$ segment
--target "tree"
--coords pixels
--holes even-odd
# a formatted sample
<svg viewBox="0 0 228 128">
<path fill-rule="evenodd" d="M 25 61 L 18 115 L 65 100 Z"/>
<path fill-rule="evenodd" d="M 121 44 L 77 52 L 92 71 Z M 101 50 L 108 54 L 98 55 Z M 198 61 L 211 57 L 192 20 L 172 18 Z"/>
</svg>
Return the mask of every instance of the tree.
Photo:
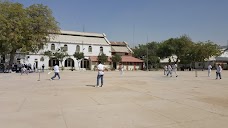
<svg viewBox="0 0 228 128">
<path fill-rule="evenodd" d="M 62 65 L 63 59 L 68 56 L 69 56 L 66 51 L 65 51 L 63 47 L 61 47 L 61 49 L 55 52 L 53 56 L 58 60 L 59 60 L 62 66 L 62 71 L 63 69 L 63 63 Z"/>
<path fill-rule="evenodd" d="M 8 54 L 10 54 L 10 62 L 8 63 L 12 64 L 15 56 L 16 52 L 38 52 L 50 39 L 50 38 L 54 36 L 50 34 L 52 34 L 59 33 L 59 29 L 58 24 L 55 20 L 56 19 L 52 16 L 52 12 L 48 7 L 41 4 L 35 4 L 25 8 L 22 4 L 18 3 L 8 2 L 9 1 L 4 2 L 0 1 L 0 41 L 2 44 L 3 48 L 5 47 L 8 49 L 4 49 L 0 48 L 1 53 Z"/>
<path fill-rule="evenodd" d="M 211 57 L 213 56 L 217 56 L 221 55 L 221 50 L 220 50 L 218 45 L 210 41 L 206 41 L 208 42 L 202 42 L 194 43 L 194 44 L 191 48 L 189 53 L 185 60 L 187 59 L 193 63 L 194 65 L 195 63 L 196 62 L 203 62 L 203 63 Z"/>
<path fill-rule="evenodd" d="M 62 68 L 63 70 L 63 64 L 62 63 L 64 58 L 68 56 L 69 56 L 66 51 L 65 51 L 63 47 L 61 47 L 60 50 L 54 52 L 50 51 L 46 51 L 45 50 L 44 55 L 49 57 L 49 59 L 54 58 L 55 58 L 59 61 L 60 61 Z"/>
<path fill-rule="evenodd" d="M 112 56 L 112 62 L 116 64 L 117 64 L 122 61 L 122 59 L 120 55 L 116 54 Z M 114 68 L 116 68 L 115 66 Z"/>
<path fill-rule="evenodd" d="M 84 53 L 82 52 L 75 52 L 73 55 L 76 59 L 78 62 L 78 67 L 80 70 L 80 64 L 79 66 L 80 60 L 82 60 L 84 57 Z"/>
<path fill-rule="evenodd" d="M 138 45 L 138 47 L 137 47 L 133 50 L 134 52 L 133 56 L 137 58 L 143 59 L 145 64 L 146 64 L 146 66 L 151 67 L 157 67 L 157 65 L 160 61 L 160 59 L 158 57 L 157 52 L 158 54 L 159 44 L 156 42 L 151 42 L 149 43 L 145 44 L 147 45 Z M 148 65 L 147 66 L 147 61 L 148 61 Z M 148 59 L 147 57 L 148 55 Z"/>
<path fill-rule="evenodd" d="M 187 56 L 187 53 L 188 55 L 190 51 L 190 47 L 191 47 L 193 43 L 189 37 L 185 35 L 182 36 L 178 38 L 171 38 L 165 41 L 160 44 L 158 52 L 158 56 L 161 58 L 165 58 L 175 55 L 177 56 L 176 63 L 180 61 L 178 60 L 181 60 Z"/>
<path fill-rule="evenodd" d="M 107 58 L 106 54 L 102 53 L 103 54 L 99 54 L 97 60 L 98 58 L 98 62 L 99 61 L 103 64 L 108 61 L 108 56 Z"/>
</svg>

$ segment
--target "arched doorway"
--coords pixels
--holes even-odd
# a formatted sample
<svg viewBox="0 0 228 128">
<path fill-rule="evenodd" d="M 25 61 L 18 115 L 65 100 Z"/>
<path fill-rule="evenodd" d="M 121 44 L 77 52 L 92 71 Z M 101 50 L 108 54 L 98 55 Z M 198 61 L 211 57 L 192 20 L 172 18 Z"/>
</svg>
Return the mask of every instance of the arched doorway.
<svg viewBox="0 0 228 128">
<path fill-rule="evenodd" d="M 64 63 L 64 67 L 74 67 L 75 63 L 74 65 L 74 60 L 71 58 L 67 58 L 69 59 L 66 59 Z"/>
<path fill-rule="evenodd" d="M 60 66 L 59 64 L 59 60 L 55 58 L 51 58 L 49 61 L 49 67 L 52 67 L 56 65 L 56 64 Z"/>
<path fill-rule="evenodd" d="M 81 62 L 81 68 L 90 69 L 89 64 L 89 60 L 84 58 Z"/>
</svg>

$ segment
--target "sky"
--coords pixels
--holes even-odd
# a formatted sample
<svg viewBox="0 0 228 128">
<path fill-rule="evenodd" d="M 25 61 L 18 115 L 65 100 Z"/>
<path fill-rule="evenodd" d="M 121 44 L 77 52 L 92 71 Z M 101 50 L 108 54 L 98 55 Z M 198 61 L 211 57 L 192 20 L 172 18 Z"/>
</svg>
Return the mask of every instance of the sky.
<svg viewBox="0 0 228 128">
<path fill-rule="evenodd" d="M 228 0 L 11 0 L 9 1 L 22 3 L 26 7 L 27 7 L 33 4 L 42 4 L 48 6 L 52 11 L 54 16 L 59 23 L 60 28 L 63 30 L 86 32 L 105 33 L 109 41 L 126 41 L 131 46 L 135 46 L 139 44 L 143 44 L 154 41 L 161 42 L 170 38 L 175 38 L 183 35 L 187 35 L 195 42 L 202 41 L 204 42 L 209 40 L 223 46 L 228 45 Z"/>
</svg>

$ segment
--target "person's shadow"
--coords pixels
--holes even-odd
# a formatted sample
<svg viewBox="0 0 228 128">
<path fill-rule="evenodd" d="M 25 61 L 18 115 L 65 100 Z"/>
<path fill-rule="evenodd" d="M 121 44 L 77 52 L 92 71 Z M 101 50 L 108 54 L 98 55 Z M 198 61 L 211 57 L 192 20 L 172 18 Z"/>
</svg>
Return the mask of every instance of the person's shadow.
<svg viewBox="0 0 228 128">
<path fill-rule="evenodd" d="M 85 86 L 92 87 L 96 87 L 96 85 L 87 85 Z"/>
</svg>

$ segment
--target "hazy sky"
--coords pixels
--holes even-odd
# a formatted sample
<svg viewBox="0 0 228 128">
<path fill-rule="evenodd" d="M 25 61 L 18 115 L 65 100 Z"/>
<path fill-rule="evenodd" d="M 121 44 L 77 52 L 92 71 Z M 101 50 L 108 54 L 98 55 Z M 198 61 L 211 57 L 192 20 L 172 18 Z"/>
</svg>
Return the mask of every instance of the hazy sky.
<svg viewBox="0 0 228 128">
<path fill-rule="evenodd" d="M 62 30 L 81 31 L 89 32 L 104 33 L 110 41 L 125 41 L 129 43 L 129 45 L 134 46 L 140 43 L 146 43 L 147 41 L 162 41 L 172 37 L 174 38 L 185 34 L 192 38 L 193 41 L 205 41 L 210 40 L 220 45 L 227 45 L 228 35 L 228 0 L 12 0 L 10 1 L 22 3 L 26 6 L 37 3 L 41 3 L 48 6 L 52 9 L 54 16 L 59 23 Z"/>
</svg>

